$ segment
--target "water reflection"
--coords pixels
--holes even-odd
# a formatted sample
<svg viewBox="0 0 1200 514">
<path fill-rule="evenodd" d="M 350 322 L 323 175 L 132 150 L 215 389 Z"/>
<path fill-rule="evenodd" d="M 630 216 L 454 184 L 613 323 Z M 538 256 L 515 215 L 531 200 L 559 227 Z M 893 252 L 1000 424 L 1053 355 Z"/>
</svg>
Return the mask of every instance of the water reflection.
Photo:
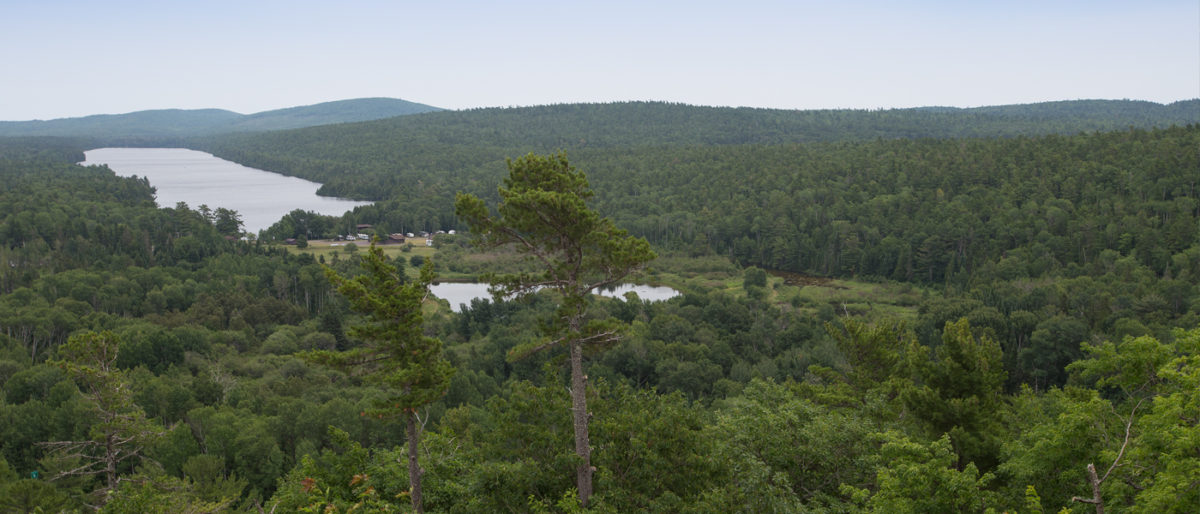
<svg viewBox="0 0 1200 514">
<path fill-rule="evenodd" d="M 453 312 L 459 312 L 462 304 L 470 305 L 472 300 L 478 298 L 485 298 L 490 300 L 491 296 L 488 292 L 488 284 L 482 283 L 458 283 L 444 282 L 431 285 L 431 293 L 436 297 L 447 300 Z M 611 289 L 602 290 L 599 294 L 606 296 L 620 298 L 628 292 L 635 292 L 640 299 L 650 301 L 663 301 L 678 296 L 679 292 L 669 287 L 631 284 L 624 284 Z"/>
<path fill-rule="evenodd" d="M 270 226 L 292 210 L 301 209 L 327 215 L 339 216 L 357 206 L 371 203 L 315 195 L 321 184 L 248 167 L 218 158 L 208 153 L 179 148 L 102 148 L 85 152 L 86 159 L 82 165 L 106 164 L 119 176 L 139 176 L 148 178 L 151 186 L 156 187 L 156 202 L 161 207 L 174 207 L 177 202 L 186 202 L 193 210 L 203 204 L 214 210 L 221 207 L 237 211 L 242 217 L 246 231 L 255 233 Z"/>
</svg>

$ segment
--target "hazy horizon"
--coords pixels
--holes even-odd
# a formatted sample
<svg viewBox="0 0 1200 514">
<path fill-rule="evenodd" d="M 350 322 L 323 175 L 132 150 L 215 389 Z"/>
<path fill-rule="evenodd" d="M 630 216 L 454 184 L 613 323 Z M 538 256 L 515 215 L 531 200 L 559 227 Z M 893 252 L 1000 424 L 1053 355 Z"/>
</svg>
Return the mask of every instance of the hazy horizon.
<svg viewBox="0 0 1200 514">
<path fill-rule="evenodd" d="M 821 110 L 834 109 L 863 110 L 879 110 L 921 108 L 938 108 L 943 107 L 968 109 L 980 107 L 989 107 L 1067 101 L 1124 101 L 1147 102 L 1165 105 L 1181 102 L 1200 99 L 1200 97 L 1191 97 L 1172 101 L 1162 102 L 1132 98 L 1086 98 L 1047 100 L 1036 102 L 1023 102 L 1019 104 L 992 104 L 961 106 L 943 105 L 928 105 L 901 107 L 892 107 L 870 108 L 860 107 L 793 109 L 756 106 L 737 106 L 688 104 L 684 102 L 673 102 L 665 100 L 617 100 L 588 102 L 588 101 L 570 103 L 589 104 L 620 103 L 627 102 L 659 102 L 680 103 L 701 107 L 730 108 L 753 108 L 795 110 Z M 247 112 L 239 112 L 219 107 L 201 107 L 192 109 L 168 108 L 141 109 L 127 112 L 94 113 L 58 118 L 26 120 L 0 120 L 0 122 L 46 121 L 83 118 L 93 116 L 114 116 L 151 111 L 188 110 L 221 110 L 228 111 L 243 115 L 251 115 L 276 110 L 343 101 L 358 100 L 363 98 L 347 98 L 318 102 L 311 104 L 282 107 L 265 111 Z M 532 107 L 561 104 L 565 102 L 504 106 L 484 106 L 466 107 L 458 110 L 500 108 L 513 108 Z M 402 100 L 429 105 L 424 102 L 408 99 L 392 98 Z M 441 107 L 435 105 L 431 107 Z"/>
<path fill-rule="evenodd" d="M 355 98 L 388 97 L 450 109 L 652 100 L 696 105 L 788 109 L 883 109 L 933 106 L 970 107 L 1084 99 L 1132 99 L 1164 104 L 1200 97 L 1200 1 L 1010 1 L 999 5 L 928 0 L 903 3 L 863 1 L 841 3 L 753 1 L 734 6 L 716 2 L 618 2 L 564 4 L 551 2 L 409 4 L 371 0 L 338 4 L 311 1 L 242 3 L 222 0 L 197 4 L 162 4 L 139 0 L 98 3 L 67 0 L 8 4 L 0 9 L 0 43 L 8 71 L 0 86 L 0 121 L 43 120 L 164 109 L 222 109 L 244 114 Z"/>
</svg>

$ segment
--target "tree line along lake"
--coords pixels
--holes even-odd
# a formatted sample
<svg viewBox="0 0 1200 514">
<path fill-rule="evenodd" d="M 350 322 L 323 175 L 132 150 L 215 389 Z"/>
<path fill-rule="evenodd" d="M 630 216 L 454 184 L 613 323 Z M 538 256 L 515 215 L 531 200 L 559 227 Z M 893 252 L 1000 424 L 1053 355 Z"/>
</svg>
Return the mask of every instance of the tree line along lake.
<svg viewBox="0 0 1200 514">
<path fill-rule="evenodd" d="M 315 193 L 322 184 L 245 166 L 199 151 L 180 148 L 102 148 L 86 151 L 84 165 L 106 165 L 119 176 L 145 177 L 156 190 L 156 202 L 161 207 L 172 207 L 181 201 L 193 208 L 205 205 L 214 210 L 221 207 L 237 211 L 242 217 L 245 231 L 255 233 L 267 228 L 291 211 L 300 209 L 326 215 L 339 216 L 367 202 L 320 196 Z M 474 298 L 491 298 L 484 283 L 445 283 L 434 284 L 430 291 L 437 297 L 446 299 L 454 311 L 458 312 L 460 304 L 470 304 Z M 668 287 L 625 284 L 599 293 L 606 296 L 621 297 L 632 290 L 642 300 L 659 301 L 668 299 L 680 293 Z"/>
<path fill-rule="evenodd" d="M 86 151 L 84 165 L 106 165 L 118 175 L 145 177 L 156 190 L 156 202 L 161 207 L 172 207 L 182 201 L 192 208 L 205 205 L 214 210 L 220 207 L 236 211 L 242 216 L 245 231 L 255 233 L 267 228 L 292 210 L 300 209 L 326 215 L 340 216 L 347 211 L 370 202 L 320 196 L 315 194 L 322 184 L 245 166 L 218 158 L 208 153 L 182 148 L 102 148 Z"/>
</svg>

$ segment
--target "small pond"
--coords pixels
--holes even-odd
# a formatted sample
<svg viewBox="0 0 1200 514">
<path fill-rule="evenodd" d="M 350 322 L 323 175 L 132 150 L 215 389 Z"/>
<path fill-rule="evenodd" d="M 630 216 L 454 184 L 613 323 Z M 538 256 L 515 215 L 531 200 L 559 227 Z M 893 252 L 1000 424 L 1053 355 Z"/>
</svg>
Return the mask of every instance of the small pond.
<svg viewBox="0 0 1200 514">
<path fill-rule="evenodd" d="M 461 304 L 469 305 L 473 299 L 478 298 L 490 299 L 491 297 L 487 290 L 489 285 L 485 283 L 462 283 L 444 282 L 431 285 L 430 289 L 432 294 L 437 297 L 448 301 L 453 312 L 459 312 Z M 679 292 L 669 287 L 629 284 L 624 284 L 615 288 L 602 290 L 599 294 L 606 296 L 621 298 L 628 292 L 635 292 L 640 299 L 650 301 L 662 301 L 678 296 Z"/>
</svg>

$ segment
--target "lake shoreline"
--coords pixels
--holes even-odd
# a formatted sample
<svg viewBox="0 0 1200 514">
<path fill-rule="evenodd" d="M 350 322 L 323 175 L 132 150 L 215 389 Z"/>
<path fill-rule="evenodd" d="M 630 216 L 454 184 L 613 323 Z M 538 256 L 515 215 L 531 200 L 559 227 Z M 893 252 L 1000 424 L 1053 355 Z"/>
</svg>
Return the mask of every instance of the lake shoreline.
<svg viewBox="0 0 1200 514">
<path fill-rule="evenodd" d="M 213 210 L 223 208 L 235 211 L 241 216 L 245 232 L 260 233 L 294 210 L 305 210 L 324 215 L 341 216 L 359 206 L 368 205 L 372 202 L 317 195 L 322 184 L 270 171 L 253 168 L 220 158 L 206 152 L 184 148 L 148 148 L 106 147 L 84 151 L 85 160 L 78 164 L 85 166 L 104 165 L 121 177 L 145 177 L 155 189 L 155 203 L 161 208 L 174 208 L 180 201 L 194 209 L 203 205 Z"/>
<path fill-rule="evenodd" d="M 430 292 L 436 297 L 447 301 L 453 312 L 460 312 L 459 305 L 469 305 L 475 299 L 486 299 L 491 300 L 491 296 L 487 291 L 489 284 L 476 281 L 454 281 L 444 280 L 431 285 Z M 642 301 L 665 301 L 681 295 L 681 291 L 665 286 L 655 286 L 635 284 L 622 284 L 612 288 L 596 292 L 595 294 L 611 298 L 623 298 L 627 292 L 634 292 Z"/>
</svg>

